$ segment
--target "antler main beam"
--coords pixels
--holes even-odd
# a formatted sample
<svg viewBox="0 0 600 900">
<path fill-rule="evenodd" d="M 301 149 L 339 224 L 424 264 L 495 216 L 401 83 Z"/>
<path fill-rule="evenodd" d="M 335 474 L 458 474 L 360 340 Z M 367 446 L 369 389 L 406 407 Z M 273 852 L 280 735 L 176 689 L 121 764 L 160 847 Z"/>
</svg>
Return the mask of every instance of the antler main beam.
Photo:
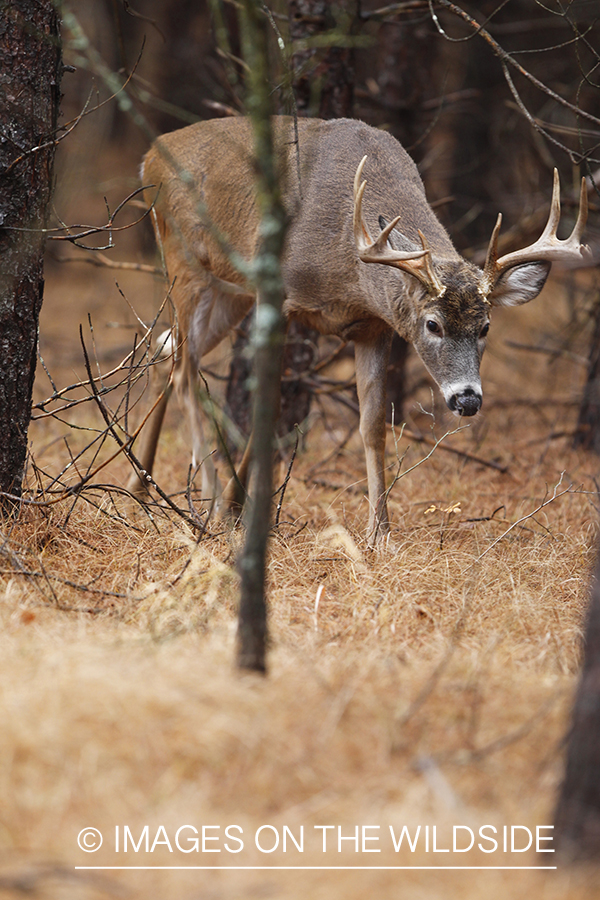
<svg viewBox="0 0 600 900">
<path fill-rule="evenodd" d="M 548 220 L 543 232 L 539 239 L 531 245 L 498 258 L 498 238 L 503 217 L 500 213 L 492 234 L 486 257 L 481 291 L 486 296 L 490 293 L 504 272 L 514 266 L 537 261 L 559 262 L 574 266 L 587 261 L 590 251 L 588 246 L 580 242 L 587 219 L 588 208 L 585 178 L 581 184 L 579 214 L 574 228 L 568 239 L 560 240 L 557 235 L 561 212 L 560 201 L 560 184 L 558 171 L 555 167 L 554 174 L 552 200 Z"/>
<path fill-rule="evenodd" d="M 362 214 L 362 201 L 367 182 L 361 180 L 367 156 L 365 154 L 357 168 L 354 180 L 354 208 L 353 215 L 354 237 L 359 257 L 363 262 L 384 264 L 399 268 L 419 279 L 429 292 L 438 298 L 444 294 L 445 288 L 434 271 L 431 261 L 430 250 L 422 233 L 419 231 L 422 246 L 421 250 L 397 251 L 390 247 L 388 239 L 392 231 L 400 220 L 400 216 L 395 217 L 380 233 L 374 241 Z"/>
</svg>

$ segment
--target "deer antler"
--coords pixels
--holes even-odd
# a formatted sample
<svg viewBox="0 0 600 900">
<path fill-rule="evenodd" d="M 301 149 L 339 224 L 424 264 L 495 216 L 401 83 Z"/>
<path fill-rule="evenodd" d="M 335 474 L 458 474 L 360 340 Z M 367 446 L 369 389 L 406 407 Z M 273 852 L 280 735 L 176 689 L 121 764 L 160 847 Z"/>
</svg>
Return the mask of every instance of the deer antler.
<svg viewBox="0 0 600 900">
<path fill-rule="evenodd" d="M 389 246 L 388 237 L 401 218 L 397 216 L 382 230 L 374 242 L 362 215 L 362 200 L 367 182 L 361 181 L 363 169 L 367 158 L 366 154 L 358 165 L 354 181 L 354 205 L 353 220 L 355 241 L 359 257 L 363 262 L 384 264 L 402 269 L 419 280 L 431 294 L 441 298 L 446 289 L 435 273 L 431 262 L 430 251 L 423 234 L 419 231 L 422 246 L 422 250 L 404 251 L 396 251 Z"/>
<path fill-rule="evenodd" d="M 503 214 L 499 214 L 489 245 L 480 290 L 485 298 L 491 292 L 501 276 L 506 270 L 520 264 L 537 261 L 562 262 L 573 265 L 584 261 L 590 252 L 589 247 L 580 243 L 587 219 L 588 206 L 585 179 L 581 183 L 579 214 L 573 231 L 567 239 L 561 240 L 557 238 L 557 231 L 560 219 L 560 184 L 558 170 L 554 168 L 553 192 L 549 216 L 545 229 L 539 239 L 531 245 L 498 258 L 498 240 Z"/>
</svg>

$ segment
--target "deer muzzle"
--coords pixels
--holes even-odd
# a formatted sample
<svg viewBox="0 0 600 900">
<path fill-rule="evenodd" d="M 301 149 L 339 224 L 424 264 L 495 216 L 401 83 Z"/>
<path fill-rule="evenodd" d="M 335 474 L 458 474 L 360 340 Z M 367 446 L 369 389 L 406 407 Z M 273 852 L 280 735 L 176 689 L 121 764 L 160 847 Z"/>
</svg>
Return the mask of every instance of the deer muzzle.
<svg viewBox="0 0 600 900">
<path fill-rule="evenodd" d="M 469 417 L 477 414 L 481 408 L 482 402 L 482 395 L 471 387 L 467 387 L 458 392 L 454 393 L 447 402 L 448 406 L 456 415 Z"/>
</svg>

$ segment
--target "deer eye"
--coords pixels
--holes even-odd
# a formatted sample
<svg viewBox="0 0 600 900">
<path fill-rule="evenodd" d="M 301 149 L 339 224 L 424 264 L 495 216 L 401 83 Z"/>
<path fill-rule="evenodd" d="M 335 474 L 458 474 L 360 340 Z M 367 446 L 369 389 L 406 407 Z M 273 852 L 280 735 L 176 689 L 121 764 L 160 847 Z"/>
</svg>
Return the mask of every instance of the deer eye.
<svg viewBox="0 0 600 900">
<path fill-rule="evenodd" d="M 434 320 L 427 320 L 426 325 L 427 330 L 432 334 L 442 337 L 442 329 L 440 325 Z"/>
<path fill-rule="evenodd" d="M 482 339 L 486 337 L 489 331 L 489 323 L 486 323 L 483 327 L 480 333 L 480 338 Z"/>
</svg>

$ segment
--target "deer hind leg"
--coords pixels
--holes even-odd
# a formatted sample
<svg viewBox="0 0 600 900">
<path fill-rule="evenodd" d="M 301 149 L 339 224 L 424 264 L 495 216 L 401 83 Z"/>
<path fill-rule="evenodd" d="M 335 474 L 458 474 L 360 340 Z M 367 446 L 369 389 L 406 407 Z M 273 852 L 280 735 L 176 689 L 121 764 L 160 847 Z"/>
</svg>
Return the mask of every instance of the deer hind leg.
<svg viewBox="0 0 600 900">
<path fill-rule="evenodd" d="M 221 342 L 244 318 L 254 302 L 254 296 L 240 292 L 228 293 L 217 279 L 213 279 L 210 290 L 212 303 L 197 305 L 190 322 L 188 334 L 185 371 L 178 385 L 178 393 L 187 409 L 191 428 L 193 453 L 193 466 L 201 466 L 202 484 L 202 495 L 204 499 L 215 499 L 218 510 L 229 505 L 227 497 L 221 502 L 221 486 L 216 459 L 217 442 L 213 440 L 211 448 L 205 437 L 205 415 L 211 415 L 210 404 L 199 375 L 202 357 L 218 346 Z"/>
<path fill-rule="evenodd" d="M 213 460 L 205 435 L 205 428 L 200 402 L 201 391 L 198 371 L 203 357 L 218 345 L 235 325 L 239 324 L 255 300 L 252 296 L 235 289 L 233 294 L 219 288 L 220 282 L 203 270 L 190 271 L 187 267 L 177 266 L 178 274 L 171 296 L 177 313 L 177 327 L 159 338 L 165 349 L 161 355 L 170 360 L 172 369 L 166 377 L 163 373 L 166 362 L 159 363 L 152 371 L 152 398 L 154 407 L 142 430 L 138 445 L 134 445 L 134 453 L 143 471 L 141 475 L 134 471 L 129 481 L 128 489 L 138 496 L 148 490 L 147 474 L 151 476 L 162 424 L 168 402 L 174 386 L 181 406 L 187 411 L 191 428 L 194 466 L 201 465 L 203 497 L 208 499 L 219 495 L 220 489 Z"/>
</svg>

